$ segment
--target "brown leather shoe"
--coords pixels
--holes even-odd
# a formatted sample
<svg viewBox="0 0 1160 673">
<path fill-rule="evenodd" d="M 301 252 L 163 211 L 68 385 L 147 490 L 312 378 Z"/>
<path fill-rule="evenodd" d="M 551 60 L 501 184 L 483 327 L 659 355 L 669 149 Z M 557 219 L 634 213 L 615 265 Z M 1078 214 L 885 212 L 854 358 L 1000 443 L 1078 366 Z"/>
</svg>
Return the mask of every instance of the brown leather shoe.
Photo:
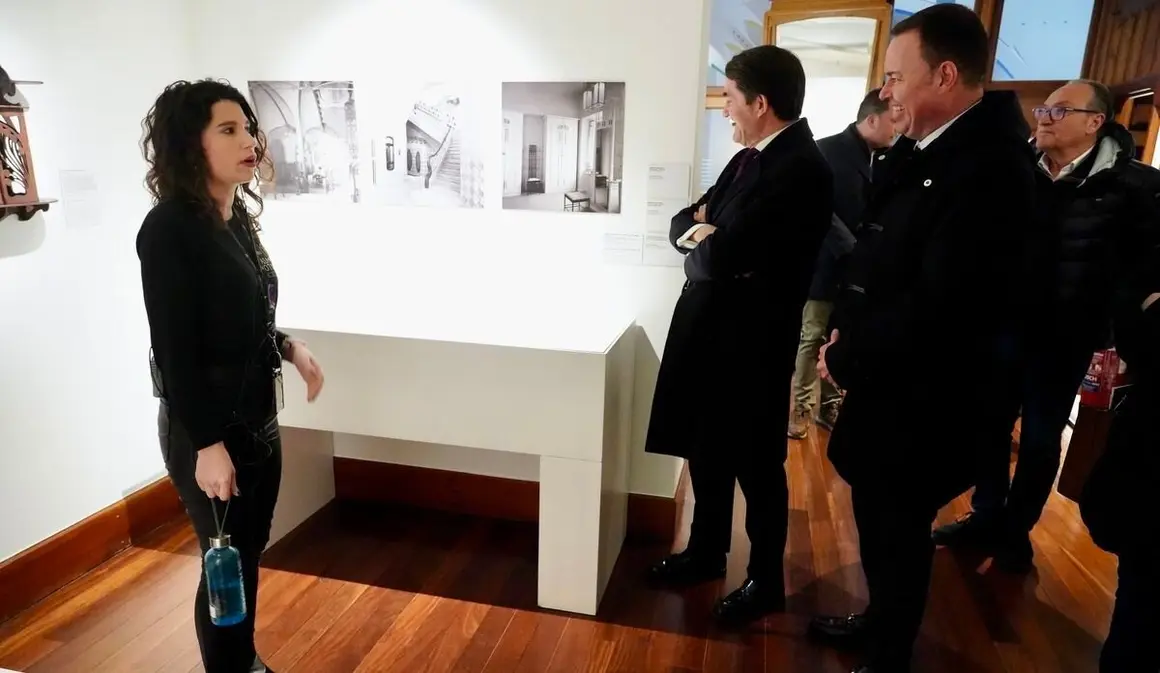
<svg viewBox="0 0 1160 673">
<path fill-rule="evenodd" d="M 788 438 L 796 440 L 804 439 L 808 433 L 811 415 L 808 409 L 799 408 L 794 410 L 791 416 L 787 432 Z"/>
</svg>

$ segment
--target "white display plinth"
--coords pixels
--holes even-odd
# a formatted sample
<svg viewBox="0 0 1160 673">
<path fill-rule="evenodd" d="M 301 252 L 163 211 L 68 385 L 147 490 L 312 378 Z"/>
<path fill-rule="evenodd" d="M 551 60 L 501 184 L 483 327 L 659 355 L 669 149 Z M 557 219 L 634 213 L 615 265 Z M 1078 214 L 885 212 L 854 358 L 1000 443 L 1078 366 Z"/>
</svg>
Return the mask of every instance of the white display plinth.
<svg viewBox="0 0 1160 673">
<path fill-rule="evenodd" d="M 283 317 L 281 327 L 307 343 L 325 370 L 325 391 L 313 405 L 305 402 L 305 387 L 294 372 L 286 375 L 286 406 L 280 417 L 284 427 L 530 454 L 540 457 L 538 603 L 541 607 L 594 616 L 625 538 L 631 418 L 634 372 L 633 320 L 573 311 L 552 315 L 543 310 L 514 317 L 458 309 L 453 322 L 444 310 L 430 309 L 442 319 L 405 321 L 400 317 L 377 319 L 372 314 L 386 315 L 367 305 L 342 317 L 334 307 L 315 306 L 309 321 Z M 326 469 L 314 477 L 297 474 L 293 441 L 288 441 L 284 483 L 295 485 L 283 492 L 274 526 L 279 537 L 333 498 L 333 473 Z M 334 446 L 331 442 L 309 442 L 313 446 Z"/>
</svg>

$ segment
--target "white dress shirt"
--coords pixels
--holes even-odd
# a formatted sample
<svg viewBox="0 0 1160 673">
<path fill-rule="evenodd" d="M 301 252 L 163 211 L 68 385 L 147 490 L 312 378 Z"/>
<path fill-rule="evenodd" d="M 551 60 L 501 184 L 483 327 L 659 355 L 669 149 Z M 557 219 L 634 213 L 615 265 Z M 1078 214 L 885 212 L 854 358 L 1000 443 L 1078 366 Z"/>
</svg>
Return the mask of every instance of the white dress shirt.
<svg viewBox="0 0 1160 673">
<path fill-rule="evenodd" d="M 706 226 L 709 223 L 696 223 L 691 227 L 676 241 L 678 247 L 689 249 L 694 249 L 698 243 L 692 240 L 692 236 L 700 229 Z M 753 148 L 759 152 L 763 151 L 780 133 L 794 124 L 796 120 L 767 136 L 754 145 Z"/>
<path fill-rule="evenodd" d="M 1098 145 L 1094 145 L 1069 163 L 1063 166 L 1057 175 L 1053 175 L 1050 166 L 1048 158 L 1046 154 L 1042 156 L 1039 162 L 1039 167 L 1049 176 L 1054 180 L 1058 180 L 1074 172 L 1083 161 L 1089 157 Z"/>
</svg>

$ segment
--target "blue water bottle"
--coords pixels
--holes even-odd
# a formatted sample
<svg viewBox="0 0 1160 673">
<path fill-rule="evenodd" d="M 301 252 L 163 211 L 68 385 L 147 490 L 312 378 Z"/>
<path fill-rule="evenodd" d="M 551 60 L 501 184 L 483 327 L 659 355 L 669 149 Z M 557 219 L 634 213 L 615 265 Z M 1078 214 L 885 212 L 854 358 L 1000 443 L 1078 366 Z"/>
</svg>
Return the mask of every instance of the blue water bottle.
<svg viewBox="0 0 1160 673">
<path fill-rule="evenodd" d="M 233 626 L 243 621 L 247 613 L 242 566 L 239 551 L 231 545 L 230 535 L 221 535 L 210 539 L 210 548 L 205 554 L 204 563 L 207 585 L 210 617 L 213 624 L 222 627 Z"/>
</svg>

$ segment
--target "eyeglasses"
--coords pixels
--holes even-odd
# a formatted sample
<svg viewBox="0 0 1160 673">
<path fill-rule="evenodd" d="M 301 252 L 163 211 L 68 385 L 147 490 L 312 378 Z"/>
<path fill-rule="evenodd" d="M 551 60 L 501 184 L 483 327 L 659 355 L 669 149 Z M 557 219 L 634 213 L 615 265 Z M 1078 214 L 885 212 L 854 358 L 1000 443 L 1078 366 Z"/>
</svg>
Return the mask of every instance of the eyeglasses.
<svg viewBox="0 0 1160 673">
<path fill-rule="evenodd" d="M 1032 109 L 1033 116 L 1038 120 L 1042 120 L 1046 118 L 1056 122 L 1063 120 L 1069 113 L 1104 114 L 1097 110 L 1060 106 L 1047 107 L 1045 106 L 1039 106 Z"/>
</svg>

